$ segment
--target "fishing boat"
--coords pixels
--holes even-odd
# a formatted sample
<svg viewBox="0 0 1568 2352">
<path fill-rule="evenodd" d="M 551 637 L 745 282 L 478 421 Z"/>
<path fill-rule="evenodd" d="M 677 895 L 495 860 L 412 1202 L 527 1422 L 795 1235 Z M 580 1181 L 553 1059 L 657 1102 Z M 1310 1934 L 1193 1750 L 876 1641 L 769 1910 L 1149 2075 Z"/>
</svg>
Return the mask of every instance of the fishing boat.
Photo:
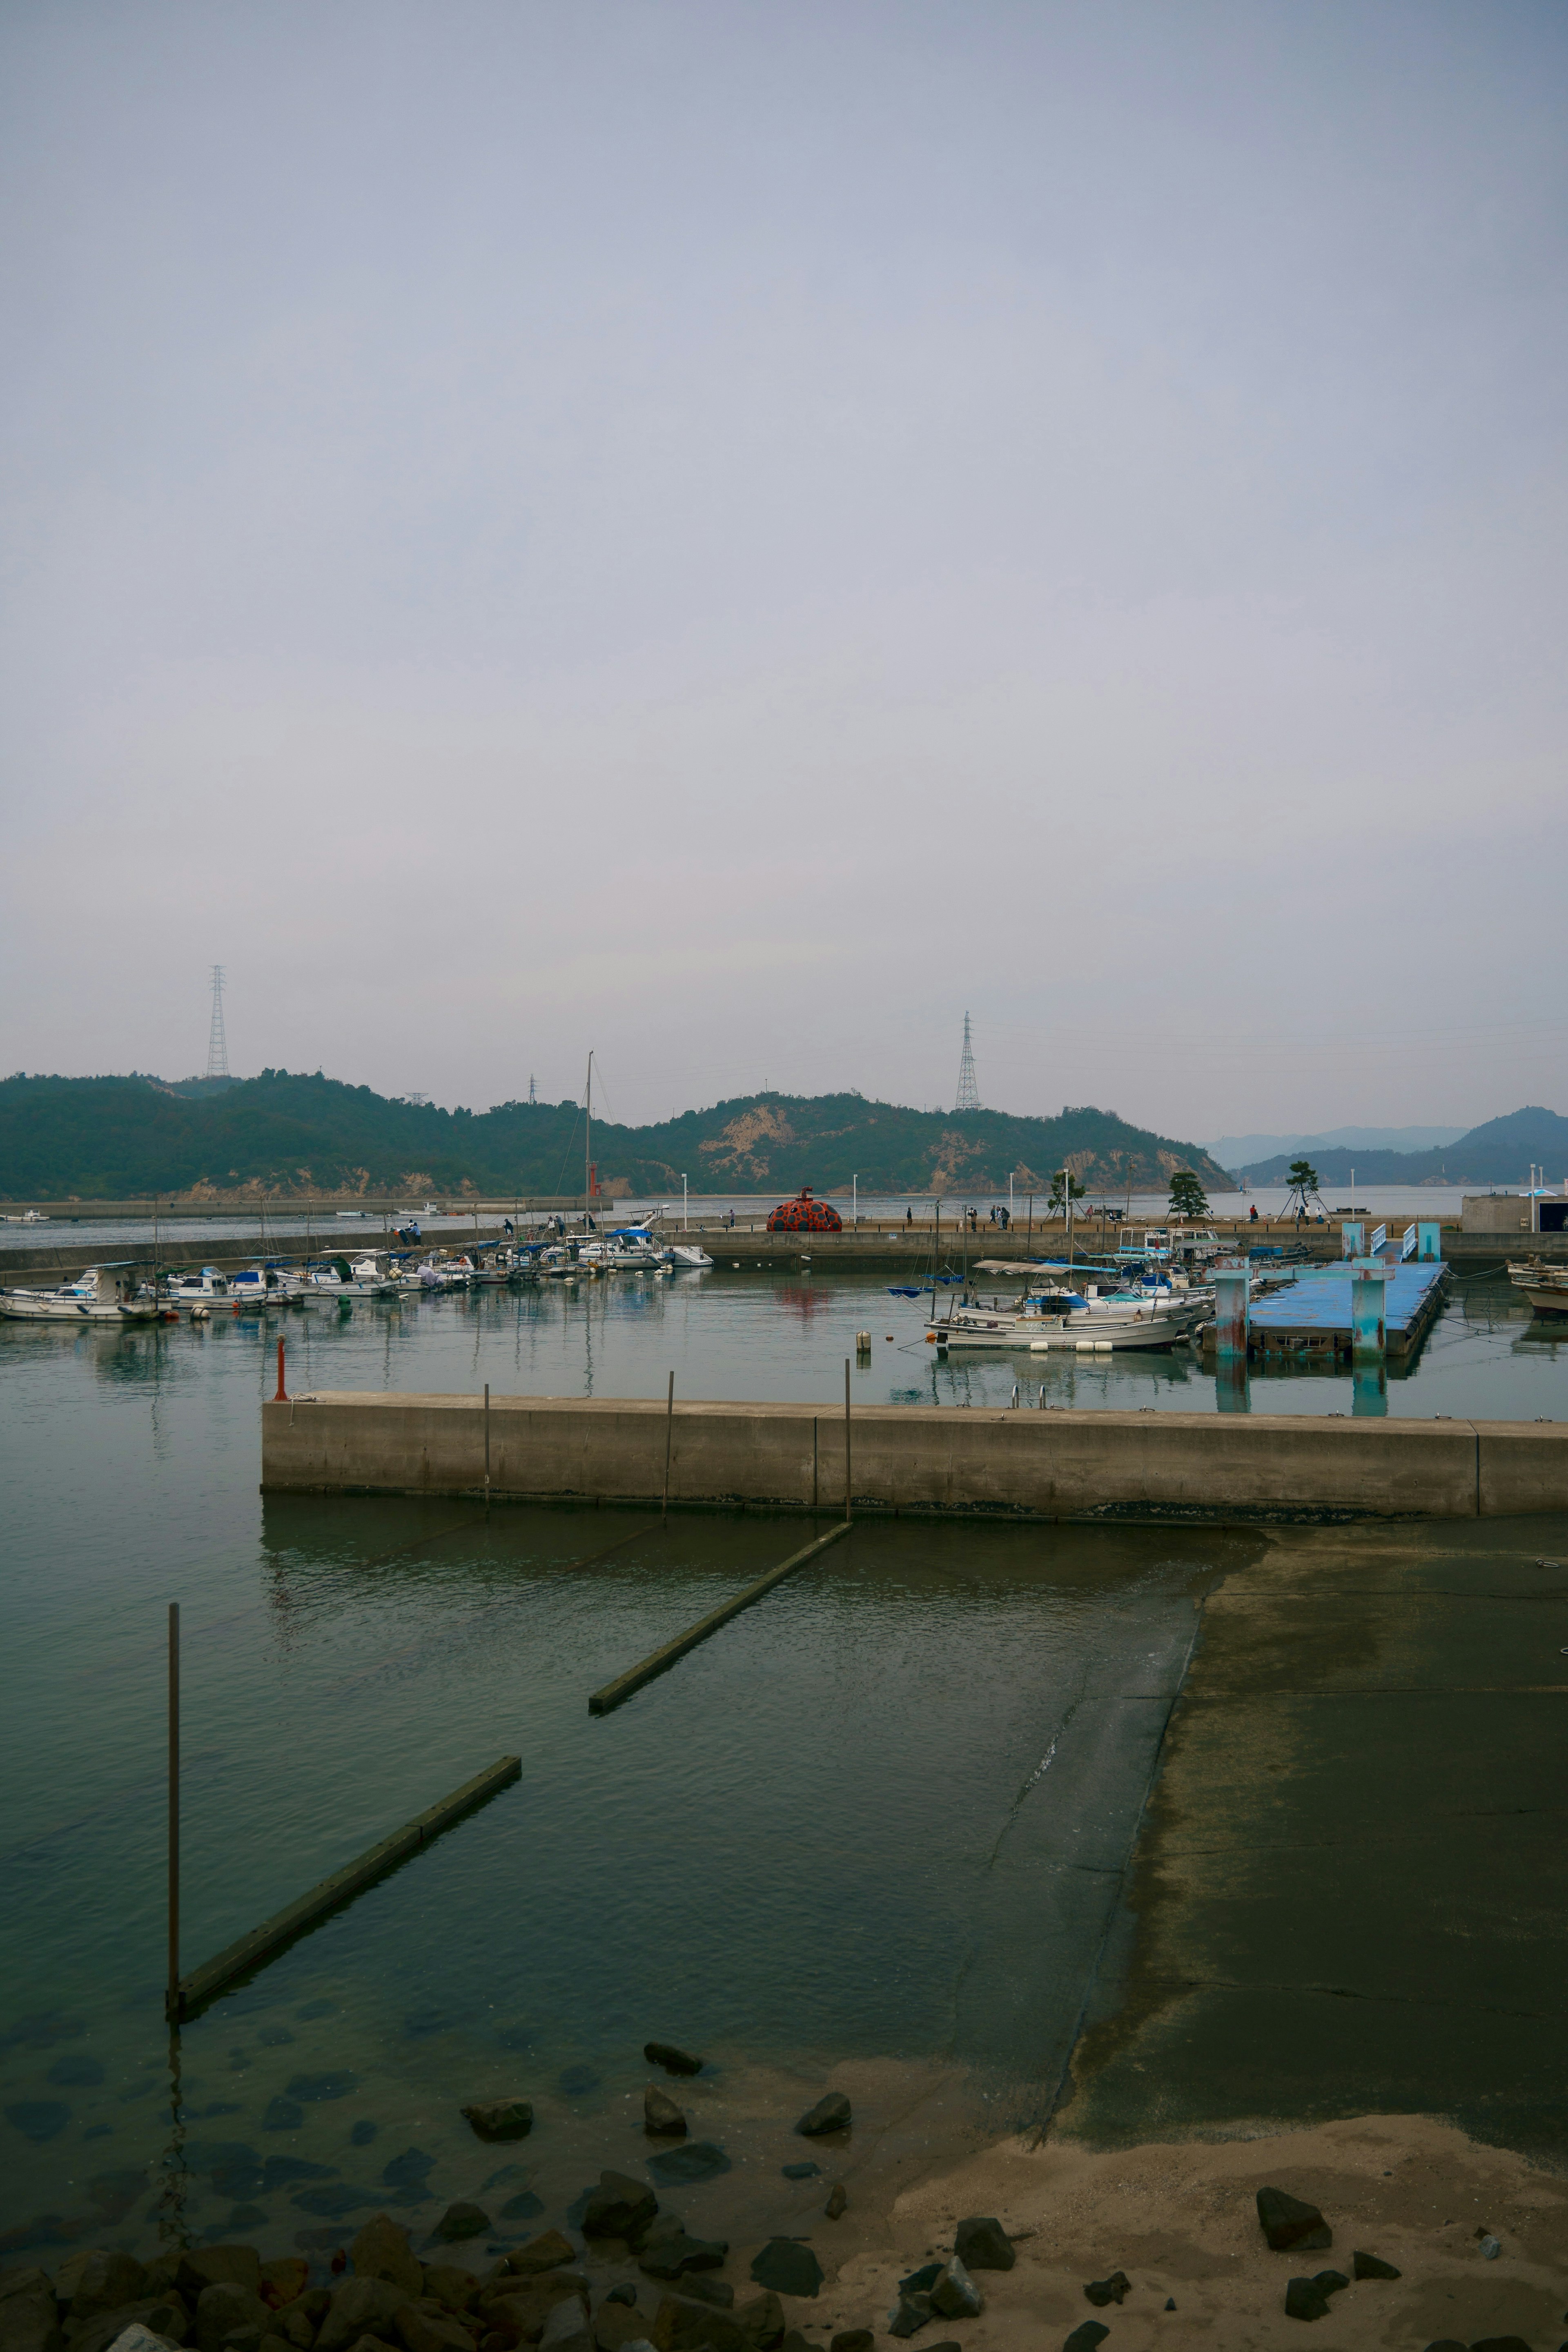
<svg viewBox="0 0 1568 2352">
<path fill-rule="evenodd" d="M 231 1304 L 230 1278 L 215 1267 L 205 1266 L 197 1271 L 172 1272 L 163 1276 L 160 1297 L 173 1306 L 204 1305 L 209 1307 L 216 1304 Z"/>
<path fill-rule="evenodd" d="M 156 1323 L 169 1312 L 158 1300 L 139 1297 L 140 1269 L 129 1265 L 109 1265 L 87 1268 L 74 1283 L 51 1289 L 0 1289 L 0 1317 L 16 1319 L 125 1324 Z"/>
<path fill-rule="evenodd" d="M 1508 1270 L 1510 1283 L 1526 1298 L 1535 1314 L 1544 1317 L 1568 1316 L 1568 1265 L 1549 1265 L 1540 1259 L 1526 1263 L 1509 1262 Z"/>
<path fill-rule="evenodd" d="M 281 1306 L 298 1297 L 304 1288 L 305 1277 L 295 1270 L 271 1263 L 263 1265 L 237 1272 L 227 1277 L 230 1300 L 237 1309 L 268 1305 Z"/>
<path fill-rule="evenodd" d="M 384 1254 L 372 1254 L 353 1262 L 339 1256 L 311 1269 L 300 1293 L 301 1297 L 334 1301 L 359 1298 L 386 1299 L 399 1297 L 399 1284 L 391 1273 Z"/>
<path fill-rule="evenodd" d="M 1153 1280 L 1102 1290 L 1099 1284 L 1044 1283 L 1029 1286 L 1010 1305 L 996 1297 L 988 1303 L 967 1294 L 950 1302 L 945 1314 L 928 1320 L 927 1338 L 942 1352 L 954 1349 L 1090 1352 L 1170 1348 L 1183 1339 L 1213 1310 L 1213 1291 L 1194 1288 L 1178 1276 L 1169 1281 Z"/>
</svg>

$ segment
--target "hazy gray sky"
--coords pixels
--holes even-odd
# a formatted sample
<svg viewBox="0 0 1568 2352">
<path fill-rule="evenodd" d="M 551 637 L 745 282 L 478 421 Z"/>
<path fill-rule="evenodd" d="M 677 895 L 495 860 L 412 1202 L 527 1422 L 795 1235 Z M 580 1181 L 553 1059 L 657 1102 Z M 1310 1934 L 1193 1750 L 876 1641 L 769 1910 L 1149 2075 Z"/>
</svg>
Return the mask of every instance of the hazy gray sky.
<svg viewBox="0 0 1568 2352">
<path fill-rule="evenodd" d="M 1483 1118 L 1532 1099 L 1564 1109 L 1568 797 L 1563 791 L 1568 18 L 1559 5 L 984 5 L 983 0 L 535 5 L 11 0 L 0 19 L 4 481 L 5 1068 L 192 1072 L 205 1061 L 207 964 L 226 962 L 233 1068 L 287 1065 L 466 1104 L 576 1090 L 594 1045 L 614 1115 L 642 1119 L 763 1085 L 952 1102 L 964 1007 L 973 1012 L 983 1099 L 1023 1112 L 1094 1101 L 1172 1132 Z"/>
</svg>

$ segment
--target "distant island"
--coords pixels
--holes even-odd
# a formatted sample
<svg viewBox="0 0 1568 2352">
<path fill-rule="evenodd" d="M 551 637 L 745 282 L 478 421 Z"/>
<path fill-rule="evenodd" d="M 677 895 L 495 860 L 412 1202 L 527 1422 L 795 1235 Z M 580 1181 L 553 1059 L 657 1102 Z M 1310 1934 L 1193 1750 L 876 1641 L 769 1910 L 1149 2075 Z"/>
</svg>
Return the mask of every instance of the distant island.
<svg viewBox="0 0 1568 2352">
<path fill-rule="evenodd" d="M 271 1070 L 219 1087 L 134 1075 L 82 1078 L 19 1075 L 0 1082 L 0 1200 L 167 1200 L 190 1204 L 355 1195 L 516 1198 L 580 1194 L 584 1177 L 584 1115 L 580 1103 L 505 1102 L 481 1113 L 405 1101 L 322 1076 Z M 1065 1109 L 1058 1118 L 1016 1117 L 997 1111 L 928 1112 L 846 1093 L 812 1097 L 753 1093 L 642 1128 L 594 1120 L 593 1154 L 600 1187 L 609 1199 L 679 1195 L 683 1171 L 692 1192 L 848 1192 L 856 1178 L 862 1193 L 965 1194 L 1047 1192 L 1064 1166 L 1092 1194 L 1163 1191 L 1173 1172 L 1190 1168 L 1208 1188 L 1228 1189 L 1226 1172 L 1199 1146 L 1142 1129 L 1093 1106 Z"/>
<path fill-rule="evenodd" d="M 1347 1185 L 1353 1169 L 1357 1186 L 1468 1185 L 1499 1183 L 1524 1187 L 1531 1164 L 1546 1168 L 1548 1182 L 1568 1180 L 1568 1118 L 1542 1107 L 1528 1107 L 1478 1126 L 1447 1145 L 1410 1152 L 1346 1148 L 1306 1150 L 1323 1184 Z M 1286 1184 L 1294 1152 L 1279 1152 L 1236 1171 L 1238 1180 L 1254 1188 Z"/>
</svg>

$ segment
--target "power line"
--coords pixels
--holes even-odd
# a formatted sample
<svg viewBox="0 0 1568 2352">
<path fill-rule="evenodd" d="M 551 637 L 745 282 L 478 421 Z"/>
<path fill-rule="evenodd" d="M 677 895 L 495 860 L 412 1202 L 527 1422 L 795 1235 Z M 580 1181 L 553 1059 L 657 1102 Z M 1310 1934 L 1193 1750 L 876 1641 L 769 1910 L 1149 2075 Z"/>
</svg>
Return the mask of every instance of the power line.
<svg viewBox="0 0 1568 2352">
<path fill-rule="evenodd" d="M 211 969 L 212 1006 L 205 1076 L 209 1079 L 229 1076 L 223 1003 L 223 995 L 226 973 L 222 964 L 215 964 Z"/>
<path fill-rule="evenodd" d="M 971 1017 L 967 1010 L 964 1015 L 963 1048 L 954 1111 L 959 1112 L 982 1109 L 972 1046 Z"/>
</svg>

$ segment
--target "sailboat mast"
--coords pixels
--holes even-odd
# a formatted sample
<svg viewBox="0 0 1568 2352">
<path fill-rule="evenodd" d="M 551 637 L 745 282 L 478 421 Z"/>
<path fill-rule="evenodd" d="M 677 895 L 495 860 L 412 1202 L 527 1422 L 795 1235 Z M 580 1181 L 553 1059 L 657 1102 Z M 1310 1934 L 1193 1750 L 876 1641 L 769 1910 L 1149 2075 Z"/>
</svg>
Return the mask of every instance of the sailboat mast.
<svg viewBox="0 0 1568 2352">
<path fill-rule="evenodd" d="M 593 1050 L 588 1056 L 585 1099 L 586 1117 L 585 1136 L 584 1187 L 584 1216 L 586 1217 L 591 1198 L 591 1169 L 592 1081 Z"/>
</svg>

